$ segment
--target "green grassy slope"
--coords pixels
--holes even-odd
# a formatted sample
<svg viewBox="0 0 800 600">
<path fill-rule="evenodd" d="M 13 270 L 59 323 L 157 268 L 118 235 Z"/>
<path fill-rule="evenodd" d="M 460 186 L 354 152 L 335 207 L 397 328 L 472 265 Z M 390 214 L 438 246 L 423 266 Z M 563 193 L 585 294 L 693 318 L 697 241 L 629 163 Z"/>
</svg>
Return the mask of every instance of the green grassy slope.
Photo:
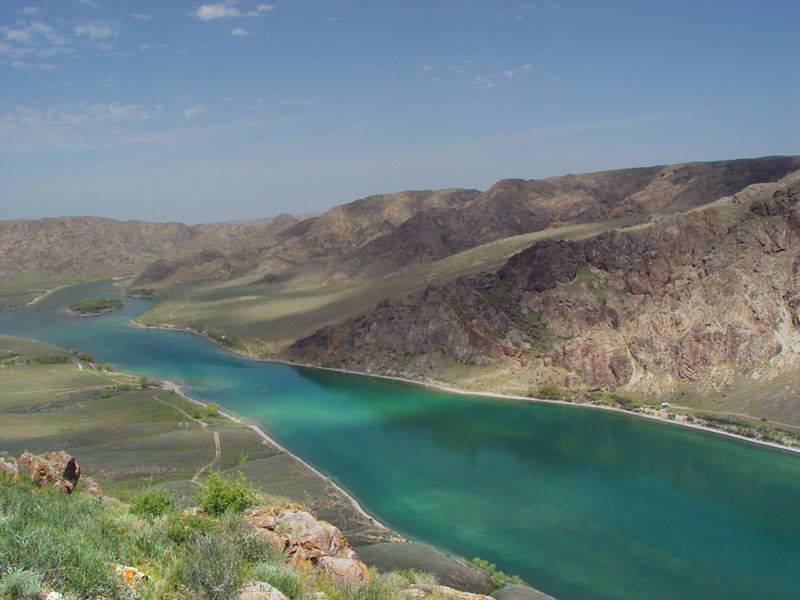
<svg viewBox="0 0 800 600">
<path fill-rule="evenodd" d="M 186 328 L 206 334 L 217 340 L 225 334 L 224 345 L 258 356 L 278 355 L 286 346 L 324 326 L 367 311 L 383 299 L 401 296 L 428 286 L 448 282 L 461 277 L 498 269 L 511 256 L 537 241 L 549 239 L 582 239 L 606 231 L 637 224 L 641 216 L 630 216 L 596 223 L 566 226 L 497 240 L 456 254 L 430 264 L 416 265 L 383 277 L 360 278 L 338 283 L 327 282 L 319 273 L 304 274 L 276 284 L 255 283 L 255 278 L 233 280 L 205 285 L 188 285 L 160 289 L 161 300 L 152 310 L 137 318 L 138 322 L 150 326 Z"/>
</svg>

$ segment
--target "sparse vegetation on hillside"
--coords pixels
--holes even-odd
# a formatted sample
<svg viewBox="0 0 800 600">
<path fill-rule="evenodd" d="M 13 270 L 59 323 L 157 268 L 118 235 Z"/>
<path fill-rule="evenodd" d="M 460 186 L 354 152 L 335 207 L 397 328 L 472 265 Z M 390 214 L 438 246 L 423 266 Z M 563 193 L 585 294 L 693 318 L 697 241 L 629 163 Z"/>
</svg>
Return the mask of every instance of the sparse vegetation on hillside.
<svg viewBox="0 0 800 600">
<path fill-rule="evenodd" d="M 412 572 L 372 573 L 368 584 L 360 587 L 336 583 L 319 570 L 290 563 L 234 511 L 207 517 L 181 513 L 151 495 L 145 502 L 141 497 L 130 507 L 112 504 L 80 492 L 68 495 L 37 488 L 23 477 L 18 483 L 0 477 L 0 595 L 4 598 L 34 598 L 40 589 L 56 590 L 72 598 L 138 598 L 142 600 L 184 600 L 193 599 L 224 600 L 236 597 L 236 590 L 246 581 L 255 579 L 266 581 L 294 600 L 314 598 L 320 590 L 333 600 L 388 600 L 402 597 L 402 592 L 413 583 L 430 583 L 430 577 Z M 138 569 L 149 577 L 132 589 L 115 570 L 115 564 Z"/>
</svg>

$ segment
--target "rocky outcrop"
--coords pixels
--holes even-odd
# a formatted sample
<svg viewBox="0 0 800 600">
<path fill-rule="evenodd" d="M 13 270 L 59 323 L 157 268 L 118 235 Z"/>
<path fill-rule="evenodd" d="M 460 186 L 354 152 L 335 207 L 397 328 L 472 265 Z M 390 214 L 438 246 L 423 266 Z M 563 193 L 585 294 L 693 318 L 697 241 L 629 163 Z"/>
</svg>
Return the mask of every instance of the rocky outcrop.
<svg viewBox="0 0 800 600">
<path fill-rule="evenodd" d="M 81 476 L 81 468 L 75 459 L 63 451 L 51 452 L 45 452 L 41 455 L 35 455 L 25 450 L 15 462 L 15 466 L 18 471 L 24 473 L 39 487 L 49 484 L 58 490 L 68 494 L 72 493 L 80 481 L 82 490 L 95 495 L 103 496 L 103 490 L 97 482 L 90 478 Z"/>
<path fill-rule="evenodd" d="M 46 452 L 39 456 L 25 451 L 16 461 L 17 468 L 28 476 L 37 486 L 41 487 L 46 484 L 51 484 L 57 489 L 66 493 L 72 493 L 80 478 L 80 468 L 75 459 L 63 451 L 55 452 Z"/>
<path fill-rule="evenodd" d="M 561 385 L 642 389 L 656 381 L 663 390 L 677 382 L 699 381 L 718 364 L 750 372 L 778 355 L 786 358 L 781 365 L 795 365 L 800 355 L 800 171 L 777 183 L 755 185 L 706 209 L 660 217 L 648 225 L 612 231 L 579 241 L 542 241 L 513 256 L 498 272 L 429 288 L 422 292 L 381 302 L 367 314 L 321 330 L 294 345 L 295 356 L 329 365 L 363 369 L 380 371 L 420 377 L 408 356 L 442 352 L 452 360 L 477 365 L 499 362 L 512 372 L 524 372 L 531 383 L 557 383 Z"/>
<path fill-rule="evenodd" d="M 505 314 L 494 311 L 489 302 L 468 283 L 460 282 L 450 285 L 429 287 L 423 291 L 400 298 L 383 301 L 368 315 L 350 320 L 342 326 L 330 326 L 297 343 L 294 348 L 308 357 L 323 359 L 328 355 L 343 352 L 367 352 L 372 348 L 390 348 L 398 354 L 419 354 L 439 348 L 454 360 L 478 364 L 484 363 L 493 358 L 516 353 L 530 346 L 530 340 Z"/>
<path fill-rule="evenodd" d="M 275 507 L 260 507 L 245 511 L 245 520 L 274 547 L 283 552 L 289 561 L 299 564 L 306 562 L 319 567 L 336 581 L 344 583 L 365 584 L 369 579 L 368 569 L 351 548 L 339 529 L 328 523 L 319 520 L 307 511 L 296 509 L 283 509 Z"/>
</svg>

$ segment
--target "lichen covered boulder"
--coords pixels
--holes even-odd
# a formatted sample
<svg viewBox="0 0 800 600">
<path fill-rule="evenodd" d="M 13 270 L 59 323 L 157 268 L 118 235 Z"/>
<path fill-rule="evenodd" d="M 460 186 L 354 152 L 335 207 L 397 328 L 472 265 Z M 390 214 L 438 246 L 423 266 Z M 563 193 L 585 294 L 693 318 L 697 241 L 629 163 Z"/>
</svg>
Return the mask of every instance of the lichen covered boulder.
<svg viewBox="0 0 800 600">
<path fill-rule="evenodd" d="M 442 598 L 450 600 L 493 600 L 492 596 L 461 591 L 442 585 L 418 584 L 413 584 L 410 588 L 404 591 L 405 595 L 410 598 L 418 598 L 423 599 L 431 597 Z"/>
<path fill-rule="evenodd" d="M 270 506 L 245 510 L 245 520 L 274 547 L 285 553 L 288 562 L 301 563 L 306 562 L 319 567 L 335 580 L 342 583 L 365 584 L 369 579 L 368 569 L 349 545 L 339 529 L 329 523 L 319 520 L 309 512 L 295 508 L 286 509 Z"/>
<path fill-rule="evenodd" d="M 237 600 L 288 600 L 288 598 L 279 590 L 268 583 L 259 581 L 252 581 L 244 584 L 237 592 Z"/>
<path fill-rule="evenodd" d="M 16 461 L 16 467 L 22 472 L 26 473 L 34 482 L 37 486 L 41 487 L 46 484 L 52 484 L 55 488 L 68 494 L 73 492 L 81 476 L 80 467 L 75 459 L 63 451 L 53 452 L 45 452 L 41 455 L 35 455 L 25 451 Z"/>
</svg>

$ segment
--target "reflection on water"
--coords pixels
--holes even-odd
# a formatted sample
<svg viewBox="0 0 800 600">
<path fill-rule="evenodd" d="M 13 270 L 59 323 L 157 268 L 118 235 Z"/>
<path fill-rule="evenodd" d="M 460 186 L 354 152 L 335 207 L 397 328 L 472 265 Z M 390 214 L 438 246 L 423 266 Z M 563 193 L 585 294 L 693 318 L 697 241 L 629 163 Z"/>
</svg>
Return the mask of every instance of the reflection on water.
<svg viewBox="0 0 800 600">
<path fill-rule="evenodd" d="M 125 308 L 97 317 L 80 319 L 66 315 L 62 308 L 78 298 L 108 295 L 113 289 L 108 282 L 64 288 L 34 307 L 0 314 L 0 332 L 37 338 L 89 352 L 123 370 L 179 380 L 191 385 L 191 394 L 260 423 L 282 443 L 343 483 L 380 519 L 409 535 L 471 557 L 479 555 L 563 600 L 578 598 L 795 598 L 800 577 L 800 457 L 715 436 L 599 410 L 456 395 L 396 382 L 251 360 L 228 353 L 197 336 L 182 332 L 132 328 L 127 321 L 152 305 L 149 299 L 128 299 Z"/>
</svg>

